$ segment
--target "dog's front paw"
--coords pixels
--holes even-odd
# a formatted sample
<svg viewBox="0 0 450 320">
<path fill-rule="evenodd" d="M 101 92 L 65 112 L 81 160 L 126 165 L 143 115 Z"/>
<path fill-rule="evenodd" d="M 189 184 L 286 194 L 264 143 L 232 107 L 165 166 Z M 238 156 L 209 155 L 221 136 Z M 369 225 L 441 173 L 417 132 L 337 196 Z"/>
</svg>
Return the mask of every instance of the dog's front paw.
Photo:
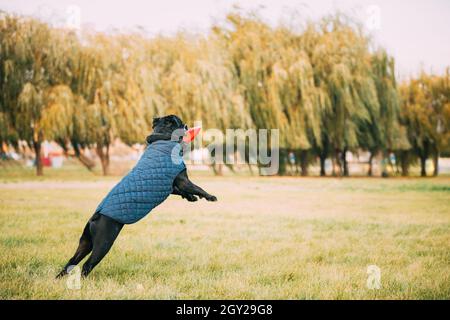
<svg viewBox="0 0 450 320">
<path fill-rule="evenodd" d="M 183 198 L 190 202 L 194 202 L 198 200 L 198 198 L 196 196 L 188 194 L 184 195 L 181 197 Z"/>
<path fill-rule="evenodd" d="M 198 198 L 194 196 L 188 196 L 187 199 L 189 202 L 194 202 L 198 200 Z"/>
<path fill-rule="evenodd" d="M 207 202 L 208 201 L 212 201 L 213 202 L 217 201 L 217 197 L 213 196 L 214 195 L 210 195 L 206 197 Z"/>
</svg>

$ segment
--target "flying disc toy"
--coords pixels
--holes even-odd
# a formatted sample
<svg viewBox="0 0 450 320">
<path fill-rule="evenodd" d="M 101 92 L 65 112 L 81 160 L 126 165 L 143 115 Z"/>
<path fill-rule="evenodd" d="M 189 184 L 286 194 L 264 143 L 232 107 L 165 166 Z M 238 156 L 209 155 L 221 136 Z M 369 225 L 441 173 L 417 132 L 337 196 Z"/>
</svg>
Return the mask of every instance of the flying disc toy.
<svg viewBox="0 0 450 320">
<path fill-rule="evenodd" d="M 185 136 L 183 137 L 183 141 L 187 143 L 188 143 L 194 140 L 195 136 L 197 136 L 201 129 L 201 127 L 194 127 L 187 130 Z"/>
</svg>

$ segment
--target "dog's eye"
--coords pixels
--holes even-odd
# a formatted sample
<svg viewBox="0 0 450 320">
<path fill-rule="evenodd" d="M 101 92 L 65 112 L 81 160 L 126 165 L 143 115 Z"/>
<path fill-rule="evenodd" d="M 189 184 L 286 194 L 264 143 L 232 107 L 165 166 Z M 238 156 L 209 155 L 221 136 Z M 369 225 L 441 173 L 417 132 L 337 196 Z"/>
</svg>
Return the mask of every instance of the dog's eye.
<svg viewBox="0 0 450 320">
<path fill-rule="evenodd" d="M 185 123 L 184 128 L 184 130 L 187 131 L 188 129 L 188 127 Z"/>
</svg>

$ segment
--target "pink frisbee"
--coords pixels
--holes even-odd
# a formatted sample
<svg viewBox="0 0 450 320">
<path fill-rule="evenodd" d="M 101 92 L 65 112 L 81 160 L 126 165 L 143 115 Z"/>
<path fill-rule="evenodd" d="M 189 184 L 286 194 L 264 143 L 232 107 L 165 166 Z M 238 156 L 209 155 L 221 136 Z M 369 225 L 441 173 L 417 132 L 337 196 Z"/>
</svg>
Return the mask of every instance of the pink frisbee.
<svg viewBox="0 0 450 320">
<path fill-rule="evenodd" d="M 185 136 L 183 137 L 183 141 L 187 143 L 191 142 L 200 131 L 201 129 L 201 127 L 194 127 L 187 130 Z"/>
</svg>

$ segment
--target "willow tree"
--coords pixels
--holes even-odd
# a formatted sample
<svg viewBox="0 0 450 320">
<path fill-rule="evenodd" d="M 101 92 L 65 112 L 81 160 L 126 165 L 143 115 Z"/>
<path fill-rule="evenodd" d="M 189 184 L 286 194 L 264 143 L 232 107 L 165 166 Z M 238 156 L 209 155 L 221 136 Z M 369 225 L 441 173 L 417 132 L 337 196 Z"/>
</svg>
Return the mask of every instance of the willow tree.
<svg viewBox="0 0 450 320">
<path fill-rule="evenodd" d="M 141 142 L 145 134 L 148 134 L 152 125 L 152 121 L 155 116 L 161 116 L 167 114 L 168 105 L 163 93 L 163 78 L 168 71 L 170 56 L 176 49 L 175 47 L 171 48 L 165 38 L 161 37 L 151 39 L 145 38 L 137 34 L 130 36 L 120 36 L 122 59 L 127 70 L 127 76 L 131 95 L 126 95 L 127 99 L 134 108 L 133 118 L 129 116 L 129 122 L 132 118 L 138 122 L 137 130 L 126 139 L 130 144 L 133 140 Z M 137 134 L 141 135 L 138 138 Z"/>
<path fill-rule="evenodd" d="M 287 44 L 279 51 L 280 55 L 279 60 L 273 65 L 273 72 L 269 86 L 273 83 L 276 87 L 275 95 L 272 100 L 274 107 L 282 110 L 287 120 L 288 125 L 284 130 L 284 144 L 290 152 L 294 152 L 298 155 L 295 158 L 300 165 L 302 175 L 306 176 L 308 173 L 307 169 L 309 164 L 308 150 L 314 145 L 321 143 L 321 128 L 320 126 L 322 113 L 327 106 L 327 101 L 321 100 L 320 91 L 315 87 L 313 75 L 313 69 L 308 57 L 302 50 L 296 50 Z"/>
<path fill-rule="evenodd" d="M 17 32 L 18 28 L 18 20 L 5 15 L 0 12 L 1 16 L 0 21 L 0 154 L 3 154 L 5 146 L 9 144 L 17 145 L 18 141 L 18 136 L 13 125 L 13 114 L 12 109 L 20 92 L 21 86 L 20 80 L 10 76 L 14 67 L 9 50 L 13 44 L 8 37 L 14 32 Z"/>
<path fill-rule="evenodd" d="M 450 95 L 449 86 L 449 71 L 442 77 L 429 75 L 422 73 L 418 79 L 413 79 L 403 85 L 401 89 L 403 101 L 403 119 L 408 129 L 408 136 L 412 146 L 412 151 L 420 159 L 421 172 L 421 176 L 426 176 L 426 160 L 432 156 L 434 160 L 434 175 L 438 175 L 438 160 L 441 150 L 448 145 L 449 136 L 448 123 L 450 123 L 450 108 L 449 99 Z"/>
<path fill-rule="evenodd" d="M 16 147 L 18 146 L 18 135 L 16 131 L 12 125 L 10 118 L 10 114 L 4 110 L 0 112 L 0 156 L 3 156 L 7 149 L 7 145 L 12 145 Z M 0 104 L 0 110 L 3 109 Z"/>
<path fill-rule="evenodd" d="M 432 107 L 434 111 L 433 116 L 435 139 L 434 147 L 432 156 L 434 163 L 434 170 L 433 175 L 438 176 L 439 163 L 438 163 L 441 152 L 450 152 L 450 67 L 447 68 L 443 76 L 434 76 L 431 89 L 432 91 Z"/>
<path fill-rule="evenodd" d="M 313 68 L 316 87 L 326 94 L 326 101 L 329 101 L 330 107 L 323 112 L 322 121 L 322 142 L 318 149 L 321 157 L 328 156 L 328 152 L 334 156 L 342 175 L 349 175 L 346 157 L 347 150 L 356 151 L 360 144 L 359 137 L 362 124 L 371 122 L 370 113 L 379 107 L 375 85 L 370 73 L 370 54 L 368 48 L 368 40 L 358 26 L 354 26 L 341 15 L 337 15 L 323 20 L 318 27 L 310 26 L 306 29 L 303 38 L 304 47 L 310 58 Z M 324 173 L 322 167 L 320 173 Z"/>
<path fill-rule="evenodd" d="M 19 139 L 27 141 L 35 150 L 37 175 L 42 175 L 43 171 L 41 159 L 41 145 L 47 135 L 51 139 L 59 130 L 65 130 L 69 125 L 71 102 L 71 90 L 59 82 L 57 68 L 60 59 L 65 59 L 59 54 L 62 44 L 59 37 L 55 35 L 56 31 L 51 29 L 45 24 L 34 20 L 10 16 L 2 20 L 3 35 L 2 42 L 3 79 L 2 84 L 2 103 L 10 114 Z M 54 117 L 59 119 L 53 122 Z"/>
<path fill-rule="evenodd" d="M 280 174 L 284 174 L 286 170 L 287 154 L 298 150 L 303 150 L 305 156 L 307 150 L 311 148 L 309 139 L 320 136 L 319 115 L 314 103 L 315 95 L 312 67 L 308 58 L 294 43 L 294 35 L 290 30 L 283 28 L 272 29 L 256 16 L 244 17 L 238 14 L 231 14 L 226 18 L 231 27 L 220 30 L 223 40 L 226 44 L 232 60 L 233 72 L 237 76 L 242 87 L 241 92 L 253 123 L 257 129 L 280 128 Z M 302 157 L 302 172 L 306 175 L 307 157 Z"/>
<path fill-rule="evenodd" d="M 115 71 L 111 80 L 112 86 L 111 90 L 115 112 L 115 131 L 117 136 L 125 143 L 129 145 L 139 142 L 143 143 L 143 137 L 148 133 L 151 126 L 152 115 L 149 110 L 141 82 L 141 77 L 139 73 L 141 70 L 141 54 L 138 48 L 142 39 L 134 35 L 129 36 L 119 35 L 112 39 L 113 49 L 116 55 L 115 60 Z"/>
<path fill-rule="evenodd" d="M 73 124 L 74 128 L 70 140 L 76 151 L 81 148 L 94 146 L 101 163 L 104 176 L 109 173 L 110 160 L 109 156 L 110 146 L 113 140 L 118 137 L 126 143 L 131 144 L 141 140 L 144 133 L 149 126 L 145 120 L 141 93 L 137 79 L 134 58 L 130 57 L 132 50 L 127 48 L 133 46 L 121 37 L 106 37 L 102 35 L 85 35 L 84 43 L 78 50 L 71 60 L 72 70 L 72 77 L 71 86 L 77 102 L 77 107 L 73 114 Z"/>
<path fill-rule="evenodd" d="M 216 166 L 218 156 L 215 152 L 217 147 L 227 151 L 221 159 L 230 170 L 234 171 L 233 163 L 234 165 L 237 156 L 249 163 L 250 158 L 249 149 L 250 146 L 246 142 L 245 130 L 253 127 L 253 123 L 241 93 L 239 80 L 234 72 L 229 54 L 220 38 L 216 34 L 204 39 L 199 40 L 197 59 L 194 72 L 198 78 L 198 86 L 194 93 L 194 107 L 201 111 L 201 119 L 207 128 L 216 128 L 227 134 L 227 129 L 240 129 L 241 131 L 234 136 L 227 135 L 224 140 L 215 142 L 222 145 L 215 145 L 210 151 L 213 157 L 212 167 L 216 174 L 220 174 L 222 166 L 220 163 Z M 246 147 L 242 150 L 237 146 L 243 142 Z M 232 163 L 226 160 L 230 160 L 233 159 Z"/>
<path fill-rule="evenodd" d="M 341 15 L 326 18 L 317 23 L 309 23 L 300 31 L 285 27 L 272 27 L 256 16 L 232 13 L 227 16 L 226 24 L 215 26 L 208 35 L 198 37 L 183 32 L 171 37 L 146 38 L 137 34 L 76 34 L 67 30 L 53 29 L 37 21 L 4 15 L 0 20 L 0 142 L 26 141 L 35 148 L 38 173 L 42 174 L 40 159 L 40 145 L 44 139 L 54 139 L 66 149 L 71 145 L 82 163 L 91 168 L 94 163 L 82 155 L 84 148 L 95 148 L 101 161 L 103 173 L 108 174 L 110 145 L 117 137 L 129 145 L 141 141 L 151 128 L 152 117 L 172 113 L 178 114 L 189 124 L 201 119 L 204 126 L 217 128 L 225 133 L 226 129 L 257 129 L 280 128 L 280 174 L 285 174 L 289 152 L 296 154 L 296 169 L 300 166 L 302 175 L 308 174 L 308 165 L 318 157 L 320 161 L 320 174 L 325 176 L 325 159 L 331 156 L 343 175 L 348 175 L 346 151 L 368 150 L 372 157 L 381 153 L 385 156 L 396 151 L 402 160 L 404 174 L 407 170 L 409 150 L 406 127 L 413 149 L 422 158 L 433 156 L 437 165 L 438 154 L 448 145 L 449 75 L 442 77 L 424 76 L 402 89 L 405 109 L 401 117 L 394 62 L 384 51 L 370 52 L 368 39 L 358 26 Z M 243 157 L 248 161 L 250 157 L 248 147 Z"/>
<path fill-rule="evenodd" d="M 372 161 L 374 156 L 381 152 L 384 159 L 389 159 L 389 153 L 396 151 L 401 154 L 405 153 L 410 147 L 406 134 L 406 130 L 400 123 L 400 99 L 395 76 L 395 70 L 394 59 L 387 54 L 384 50 L 380 49 L 372 55 L 371 64 L 372 76 L 376 87 L 377 97 L 379 104 L 379 108 L 370 109 L 370 122 L 364 123 L 361 132 L 361 147 L 370 153 L 368 175 L 372 176 Z M 383 167 L 383 173 L 386 174 L 385 169 Z"/>
<path fill-rule="evenodd" d="M 14 110 L 17 104 L 17 99 L 20 93 L 24 79 L 24 74 L 15 71 L 18 69 L 15 63 L 15 55 L 17 51 L 22 52 L 22 50 L 17 50 L 17 45 L 16 41 L 21 36 L 22 24 L 19 18 L 14 16 L 8 15 L 0 11 L 0 143 L 2 151 L 5 144 L 10 144 L 17 145 L 19 138 L 17 131 L 15 129 L 15 114 Z"/>
<path fill-rule="evenodd" d="M 248 119 L 248 113 L 243 110 L 244 106 L 238 90 L 238 84 L 228 65 L 227 52 L 221 49 L 218 39 L 213 35 L 206 37 L 194 36 L 180 33 L 172 39 L 162 38 L 157 39 L 154 44 L 159 50 L 155 52 L 154 47 L 150 59 L 154 60 L 157 56 L 157 61 L 153 61 L 149 69 L 158 73 L 161 80 L 160 85 L 151 91 L 156 94 L 156 100 L 153 104 L 157 103 L 162 104 L 164 113 L 174 113 L 180 115 L 186 123 L 191 124 L 195 121 L 201 120 L 204 127 L 210 127 L 220 129 L 224 134 L 226 128 L 238 127 L 244 128 Z M 216 168 L 215 161 L 211 166 L 218 174 L 221 170 Z M 214 153 L 213 160 L 217 157 Z M 210 151 L 214 152 L 215 148 Z"/>
</svg>

